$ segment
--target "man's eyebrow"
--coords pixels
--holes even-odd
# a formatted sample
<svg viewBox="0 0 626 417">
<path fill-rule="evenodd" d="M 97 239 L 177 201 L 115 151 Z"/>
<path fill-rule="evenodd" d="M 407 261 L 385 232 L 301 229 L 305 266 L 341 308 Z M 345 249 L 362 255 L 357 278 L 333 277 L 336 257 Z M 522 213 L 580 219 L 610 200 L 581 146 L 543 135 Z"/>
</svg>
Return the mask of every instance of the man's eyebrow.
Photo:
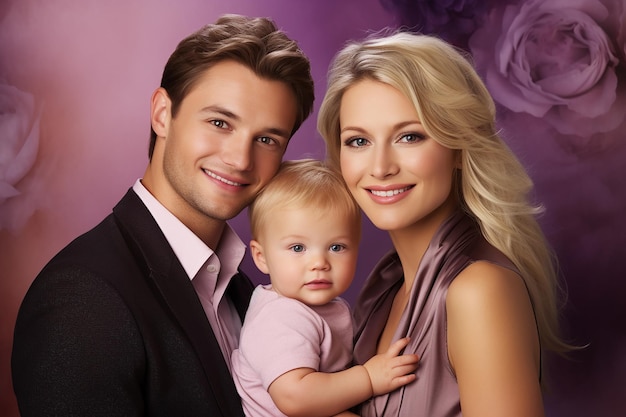
<svg viewBox="0 0 626 417">
<path fill-rule="evenodd" d="M 241 117 L 235 113 L 221 106 L 215 105 L 210 105 L 212 106 L 207 106 L 201 109 L 201 113 L 216 113 L 236 121 L 240 121 Z M 291 131 L 287 131 L 279 128 L 273 127 L 270 127 L 263 129 L 264 132 L 282 137 L 288 140 L 291 136 Z"/>
<path fill-rule="evenodd" d="M 217 113 L 229 118 L 236 120 L 240 120 L 240 117 L 236 114 L 229 110 L 223 107 L 215 105 L 210 105 L 212 106 L 207 106 L 201 109 L 202 114 L 203 113 Z"/>
<path fill-rule="evenodd" d="M 288 139 L 291 137 L 291 132 L 288 132 L 279 128 L 270 128 L 266 129 L 266 131 L 267 133 L 275 135 Z"/>
</svg>

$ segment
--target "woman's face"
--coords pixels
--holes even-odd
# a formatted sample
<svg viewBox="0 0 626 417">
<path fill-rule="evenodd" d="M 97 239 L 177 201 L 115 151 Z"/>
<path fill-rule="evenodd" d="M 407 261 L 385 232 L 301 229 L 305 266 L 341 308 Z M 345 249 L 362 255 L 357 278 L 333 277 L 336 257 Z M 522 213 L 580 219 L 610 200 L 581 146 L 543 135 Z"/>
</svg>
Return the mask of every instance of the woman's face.
<svg viewBox="0 0 626 417">
<path fill-rule="evenodd" d="M 455 204 L 451 194 L 453 173 L 458 165 L 455 152 L 441 145 L 428 136 L 412 103 L 397 89 L 387 84 L 371 80 L 361 80 L 345 91 L 340 108 L 340 163 L 343 176 L 352 194 L 367 216 L 378 228 L 389 231 L 401 230 L 426 222 L 440 222 L 452 212 Z"/>
</svg>

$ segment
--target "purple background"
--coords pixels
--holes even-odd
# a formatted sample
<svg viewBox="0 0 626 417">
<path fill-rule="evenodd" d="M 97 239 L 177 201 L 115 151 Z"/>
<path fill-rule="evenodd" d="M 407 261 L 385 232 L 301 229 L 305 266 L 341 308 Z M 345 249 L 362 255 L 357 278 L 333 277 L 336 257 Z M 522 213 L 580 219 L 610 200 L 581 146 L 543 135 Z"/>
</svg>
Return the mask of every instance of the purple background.
<svg viewBox="0 0 626 417">
<path fill-rule="evenodd" d="M 443 1 L 407 2 L 408 10 L 398 10 L 389 0 L 385 9 L 378 0 L 202 0 L 155 1 L 141 0 L 102 2 L 91 0 L 4 0 L 0 5 L 0 88 L 8 86 L 33 96 L 33 109 L 22 116 L 0 94 L 0 181 L 9 174 L 3 165 L 19 164 L 24 174 L 10 183 L 19 193 L 9 198 L 0 187 L 0 416 L 18 416 L 10 379 L 10 355 L 13 327 L 19 303 L 35 275 L 60 248 L 101 220 L 135 180 L 142 175 L 146 164 L 149 127 L 149 96 L 158 84 L 165 61 L 180 39 L 225 12 L 271 16 L 310 55 L 316 87 L 315 112 L 293 139 L 285 158 L 324 157 L 323 142 L 315 130 L 316 113 L 324 93 L 326 72 L 332 56 L 347 41 L 391 25 L 410 24 L 446 36 L 464 48 L 476 26 L 499 28 L 484 15 L 492 4 L 487 1 L 449 1 L 450 5 L 473 13 L 442 14 Z M 577 344 L 591 344 L 587 349 L 570 354 L 570 360 L 548 358 L 547 376 L 551 389 L 545 398 L 549 416 L 626 416 L 626 334 L 624 298 L 626 294 L 626 187 L 623 181 L 626 171 L 625 126 L 604 133 L 582 136 L 556 133 L 544 120 L 523 112 L 514 113 L 501 105 L 500 122 L 505 138 L 527 167 L 537 186 L 536 196 L 548 209 L 540 221 L 558 254 L 569 296 L 562 320 L 568 336 Z M 366 221 L 357 277 L 346 297 L 351 302 L 378 257 L 391 247 L 388 238 Z M 35 161 L 16 154 L 8 144 L 23 130 L 26 143 L 38 145 Z M 244 240 L 250 239 L 245 212 L 231 222 Z M 265 281 L 248 257 L 243 268 L 258 282 Z M 616 72 L 621 88 L 626 82 L 622 50 Z M 607 26 L 618 46 L 623 42 L 623 29 Z M 8 122 L 17 118 L 28 126 L 23 129 Z M 605 4 L 624 6 L 624 0 L 604 0 Z M 432 2 L 440 8 L 422 9 Z M 601 127 L 598 121 L 591 120 L 589 125 Z"/>
</svg>

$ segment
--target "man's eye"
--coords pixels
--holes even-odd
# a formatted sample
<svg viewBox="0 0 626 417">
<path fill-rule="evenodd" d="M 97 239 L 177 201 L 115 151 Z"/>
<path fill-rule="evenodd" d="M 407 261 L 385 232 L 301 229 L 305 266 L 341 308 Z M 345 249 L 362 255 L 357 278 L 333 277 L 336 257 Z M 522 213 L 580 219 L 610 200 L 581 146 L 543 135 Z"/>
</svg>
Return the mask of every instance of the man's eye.
<svg viewBox="0 0 626 417">
<path fill-rule="evenodd" d="M 271 145 L 277 142 L 272 138 L 270 137 L 261 137 L 257 140 L 260 142 L 266 144 Z"/>
<path fill-rule="evenodd" d="M 225 121 L 217 119 L 215 120 L 211 120 L 210 123 L 217 127 L 221 129 L 225 129 L 228 128 L 228 124 Z"/>
<path fill-rule="evenodd" d="M 297 245 L 293 245 L 289 248 L 294 252 L 298 252 L 296 253 L 302 252 L 304 251 L 304 247 L 303 245 L 295 244 Z"/>
</svg>

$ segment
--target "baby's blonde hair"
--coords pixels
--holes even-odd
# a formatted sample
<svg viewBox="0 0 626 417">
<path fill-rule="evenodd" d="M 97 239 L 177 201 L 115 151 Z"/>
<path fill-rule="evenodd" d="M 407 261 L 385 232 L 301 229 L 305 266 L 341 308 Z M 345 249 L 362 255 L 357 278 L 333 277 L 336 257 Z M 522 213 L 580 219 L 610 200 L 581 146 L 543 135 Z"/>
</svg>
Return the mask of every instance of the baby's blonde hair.
<svg viewBox="0 0 626 417">
<path fill-rule="evenodd" d="M 312 208 L 317 209 L 330 215 L 345 216 L 353 222 L 356 236 L 360 240 L 361 226 L 361 211 L 346 186 L 340 173 L 336 170 L 331 168 L 321 161 L 313 159 L 299 159 L 301 160 L 284 161 L 276 175 L 251 204 L 248 211 L 250 222 L 252 238 L 258 239 L 268 218 L 274 215 L 276 210 L 282 208 Z"/>
</svg>

